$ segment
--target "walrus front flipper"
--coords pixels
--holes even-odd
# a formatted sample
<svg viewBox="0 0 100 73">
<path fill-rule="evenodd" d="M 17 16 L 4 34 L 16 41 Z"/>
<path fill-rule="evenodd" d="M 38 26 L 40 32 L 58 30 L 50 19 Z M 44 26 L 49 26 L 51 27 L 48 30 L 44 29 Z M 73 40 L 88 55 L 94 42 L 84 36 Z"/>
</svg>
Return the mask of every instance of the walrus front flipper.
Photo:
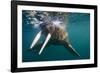
<svg viewBox="0 0 100 73">
<path fill-rule="evenodd" d="M 65 48 L 66 48 L 71 52 L 73 52 L 71 53 L 80 57 L 80 54 L 73 48 L 71 44 L 65 41 L 63 43 Z"/>
</svg>

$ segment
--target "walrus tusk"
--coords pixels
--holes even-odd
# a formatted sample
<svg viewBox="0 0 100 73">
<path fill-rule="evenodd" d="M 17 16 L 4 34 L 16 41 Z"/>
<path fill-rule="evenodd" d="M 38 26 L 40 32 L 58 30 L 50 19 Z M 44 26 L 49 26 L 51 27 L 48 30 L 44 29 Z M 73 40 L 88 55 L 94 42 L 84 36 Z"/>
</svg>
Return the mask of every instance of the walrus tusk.
<svg viewBox="0 0 100 73">
<path fill-rule="evenodd" d="M 30 47 L 32 49 L 38 41 L 41 35 L 42 31 L 40 31 L 36 36 L 32 43 Z"/>
<path fill-rule="evenodd" d="M 39 52 L 39 56 L 41 54 L 44 48 L 50 39 L 51 38 L 51 34 L 49 32 L 44 43 L 41 48 Z"/>
</svg>

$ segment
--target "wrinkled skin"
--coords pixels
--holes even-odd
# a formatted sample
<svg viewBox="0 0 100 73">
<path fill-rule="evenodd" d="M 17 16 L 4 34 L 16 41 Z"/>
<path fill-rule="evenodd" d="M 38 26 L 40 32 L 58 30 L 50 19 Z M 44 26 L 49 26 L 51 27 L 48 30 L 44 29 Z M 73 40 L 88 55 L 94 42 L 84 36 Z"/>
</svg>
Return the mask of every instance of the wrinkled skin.
<svg viewBox="0 0 100 73">
<path fill-rule="evenodd" d="M 53 36 L 52 37 L 53 40 L 58 40 L 65 41 L 68 36 L 67 32 L 62 28 L 58 27 L 55 25 L 52 24 L 54 23 L 44 23 L 40 25 L 41 30 L 43 30 L 43 33 L 44 35 L 49 33 Z"/>
</svg>

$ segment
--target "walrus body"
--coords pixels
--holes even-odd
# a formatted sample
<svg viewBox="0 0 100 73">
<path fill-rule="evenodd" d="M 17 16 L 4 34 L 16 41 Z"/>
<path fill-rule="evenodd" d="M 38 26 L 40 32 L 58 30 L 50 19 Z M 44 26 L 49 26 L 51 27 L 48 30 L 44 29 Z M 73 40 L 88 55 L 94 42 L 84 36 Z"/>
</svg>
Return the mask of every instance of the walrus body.
<svg viewBox="0 0 100 73">
<path fill-rule="evenodd" d="M 59 27 L 52 24 L 54 23 L 44 23 L 45 25 L 41 24 L 40 28 L 41 28 L 43 35 L 46 36 L 49 32 L 52 36 L 49 42 L 48 41 L 49 46 L 50 44 L 55 45 L 62 45 L 66 48 L 70 50 L 69 51 L 73 53 L 75 55 L 80 56 L 78 53 L 71 45 L 68 38 L 68 33 L 61 27 Z M 41 26 L 43 25 L 43 27 Z"/>
<path fill-rule="evenodd" d="M 33 42 L 33 43 L 30 48 L 33 48 L 33 44 L 34 45 L 35 45 L 34 47 L 41 46 L 42 46 L 42 49 L 40 53 L 39 53 L 40 55 L 43 50 L 46 44 L 46 46 L 47 48 L 48 44 L 50 47 L 50 44 L 57 45 L 62 45 L 66 48 L 70 50 L 72 54 L 74 54 L 78 56 L 80 56 L 76 50 L 72 47 L 70 42 L 69 41 L 68 36 L 68 32 L 66 30 L 67 13 L 59 12 L 47 12 L 43 11 L 45 12 L 41 11 L 28 11 L 27 14 L 28 12 L 28 17 L 32 17 L 32 21 L 30 21 L 34 24 L 32 24 L 35 28 L 35 26 L 40 29 L 40 31 L 36 36 L 34 41 Z M 36 44 L 36 42 L 38 42 L 41 35 L 41 34 L 44 35 L 45 39 L 46 38 L 46 42 L 44 42 L 45 44 L 42 43 L 40 44 Z M 49 37 L 49 41 L 47 38 L 47 37 Z"/>
</svg>

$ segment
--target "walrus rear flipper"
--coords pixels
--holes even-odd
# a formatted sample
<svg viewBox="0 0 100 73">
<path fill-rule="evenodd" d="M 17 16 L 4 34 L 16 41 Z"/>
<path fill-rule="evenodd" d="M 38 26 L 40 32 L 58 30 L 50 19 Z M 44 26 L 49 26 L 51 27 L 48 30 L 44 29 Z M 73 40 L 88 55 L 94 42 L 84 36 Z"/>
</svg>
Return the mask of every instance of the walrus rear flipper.
<svg viewBox="0 0 100 73">
<path fill-rule="evenodd" d="M 65 48 L 69 49 L 67 50 L 69 51 L 74 55 L 76 55 L 80 57 L 80 54 L 73 48 L 71 44 L 65 41 L 66 42 L 63 42 Z"/>
</svg>

